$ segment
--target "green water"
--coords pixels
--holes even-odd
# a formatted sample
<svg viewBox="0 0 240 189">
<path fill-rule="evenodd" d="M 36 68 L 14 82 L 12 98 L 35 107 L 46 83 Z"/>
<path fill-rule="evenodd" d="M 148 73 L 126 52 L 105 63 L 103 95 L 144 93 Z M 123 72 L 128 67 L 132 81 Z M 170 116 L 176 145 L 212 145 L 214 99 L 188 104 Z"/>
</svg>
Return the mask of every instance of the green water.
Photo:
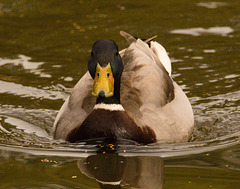
<svg viewBox="0 0 240 189">
<path fill-rule="evenodd" d="M 198 0 L 124 1 L 70 0 L 66 1 L 60 0 L 39 1 L 35 0 L 0 0 L 0 181 L 0 188 L 101 188 L 136 188 L 151 189 L 160 188 L 164 185 L 163 189 L 211 188 L 224 189 L 240 187 L 240 60 L 240 0 L 225 0 L 213 1 Z M 87 63 L 92 44 L 98 39 L 107 38 L 115 40 L 121 49 L 128 46 L 118 33 L 121 29 L 137 37 L 146 38 L 154 35 L 158 35 L 157 41 L 165 47 L 172 61 L 173 73 L 173 78 L 183 89 L 191 101 L 195 117 L 195 128 L 191 141 L 184 144 L 164 145 L 144 147 L 124 146 L 115 154 L 96 154 L 94 148 L 82 146 L 73 147 L 58 141 L 54 141 L 51 137 L 51 128 L 57 112 L 75 84 L 87 70 Z M 101 185 L 101 181 L 115 181 L 115 185 Z"/>
</svg>

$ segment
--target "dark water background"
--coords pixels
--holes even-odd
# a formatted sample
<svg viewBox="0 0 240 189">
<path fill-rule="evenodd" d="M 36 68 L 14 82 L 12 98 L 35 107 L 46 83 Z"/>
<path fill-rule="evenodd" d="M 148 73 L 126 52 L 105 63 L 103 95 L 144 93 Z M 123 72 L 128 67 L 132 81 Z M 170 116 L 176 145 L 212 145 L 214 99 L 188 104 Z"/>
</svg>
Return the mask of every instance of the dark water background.
<svg viewBox="0 0 240 189">
<path fill-rule="evenodd" d="M 97 188 L 101 187 L 112 188 L 119 186 L 102 185 L 97 182 L 102 181 L 115 183 L 121 180 L 121 188 L 161 188 L 165 176 L 165 183 L 164 188 L 215 188 L 240 188 L 240 58 L 240 0 L 207 1 L 203 0 L 120 1 L 74 0 L 50 0 L 46 1 L 28 0 L 0 0 L 0 180 L 0 188 Z M 53 141 L 51 135 L 51 128 L 57 112 L 75 84 L 87 70 L 87 62 L 93 42 L 102 38 L 114 39 L 118 43 L 120 50 L 128 46 L 118 33 L 121 29 L 135 36 L 146 38 L 158 34 L 157 40 L 167 49 L 172 62 L 173 72 L 173 78 L 183 89 L 188 96 L 193 106 L 195 117 L 195 128 L 191 141 L 184 144 L 161 144 L 145 146 L 128 145 L 122 144 L 117 150 L 111 145 L 109 149 L 117 152 L 109 154 L 94 146 L 74 145 L 67 144 L 62 141 Z M 101 153 L 96 154 L 97 148 Z"/>
</svg>

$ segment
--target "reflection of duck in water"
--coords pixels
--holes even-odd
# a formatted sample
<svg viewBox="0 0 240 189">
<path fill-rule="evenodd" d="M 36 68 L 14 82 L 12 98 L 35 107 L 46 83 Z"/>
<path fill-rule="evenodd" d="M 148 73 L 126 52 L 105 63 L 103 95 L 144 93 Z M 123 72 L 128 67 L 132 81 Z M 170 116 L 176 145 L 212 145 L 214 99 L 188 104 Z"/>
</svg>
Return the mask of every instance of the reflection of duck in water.
<svg viewBox="0 0 240 189">
<path fill-rule="evenodd" d="M 99 184 L 102 189 L 121 189 L 121 186 L 125 186 L 128 188 L 151 189 L 162 189 L 164 181 L 163 160 L 159 157 L 127 157 L 121 156 L 117 154 L 101 154 L 88 156 L 87 158 L 83 158 L 77 162 L 80 171 L 87 176 L 96 180 Z"/>
<path fill-rule="evenodd" d="M 120 32 L 130 45 L 128 48 L 118 52 L 118 47 L 114 41 L 105 39 L 98 41 L 94 43 L 88 65 L 88 71 L 75 86 L 69 98 L 65 101 L 56 118 L 54 125 L 54 135 L 55 139 L 64 139 L 73 142 L 93 138 L 107 137 L 112 138 L 128 139 L 143 143 L 150 143 L 158 141 L 177 142 L 184 142 L 188 140 L 192 133 L 194 122 L 192 109 L 188 99 L 182 90 L 171 78 L 171 64 L 165 50 L 159 43 L 148 40 L 144 42 L 140 39 L 136 39 L 130 35 L 124 32 Z"/>
</svg>

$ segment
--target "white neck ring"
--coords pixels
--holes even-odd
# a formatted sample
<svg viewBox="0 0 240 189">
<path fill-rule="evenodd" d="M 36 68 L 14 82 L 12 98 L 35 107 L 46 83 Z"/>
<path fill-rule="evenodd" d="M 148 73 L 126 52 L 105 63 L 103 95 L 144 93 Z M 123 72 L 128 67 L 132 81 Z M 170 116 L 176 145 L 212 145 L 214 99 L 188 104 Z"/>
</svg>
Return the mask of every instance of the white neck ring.
<svg viewBox="0 0 240 189">
<path fill-rule="evenodd" d="M 122 105 L 120 104 L 109 104 L 99 103 L 101 104 L 96 104 L 94 107 L 94 109 L 102 109 L 112 111 L 125 111 Z"/>
</svg>

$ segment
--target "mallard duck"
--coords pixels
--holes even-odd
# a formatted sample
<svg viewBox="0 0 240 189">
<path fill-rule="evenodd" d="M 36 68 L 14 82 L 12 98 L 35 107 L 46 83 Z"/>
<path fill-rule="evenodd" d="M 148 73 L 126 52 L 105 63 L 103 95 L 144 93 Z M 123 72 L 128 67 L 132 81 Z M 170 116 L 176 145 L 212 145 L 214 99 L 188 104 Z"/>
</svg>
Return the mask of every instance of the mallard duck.
<svg viewBox="0 0 240 189">
<path fill-rule="evenodd" d="M 158 43 L 151 38 L 145 41 L 134 37 L 124 31 L 119 32 L 126 40 L 129 44 L 129 47 L 119 52 L 117 44 L 112 40 L 104 39 L 97 41 L 93 44 L 91 54 L 88 63 L 88 70 L 75 86 L 71 93 L 62 106 L 55 120 L 53 129 L 55 139 L 63 139 L 70 142 L 77 142 L 83 140 L 103 137 L 117 139 L 128 139 L 144 144 L 158 142 L 184 142 L 188 141 L 193 130 L 194 122 L 192 107 L 187 97 L 180 87 L 175 83 L 171 77 L 171 62 L 164 48 Z"/>
</svg>

